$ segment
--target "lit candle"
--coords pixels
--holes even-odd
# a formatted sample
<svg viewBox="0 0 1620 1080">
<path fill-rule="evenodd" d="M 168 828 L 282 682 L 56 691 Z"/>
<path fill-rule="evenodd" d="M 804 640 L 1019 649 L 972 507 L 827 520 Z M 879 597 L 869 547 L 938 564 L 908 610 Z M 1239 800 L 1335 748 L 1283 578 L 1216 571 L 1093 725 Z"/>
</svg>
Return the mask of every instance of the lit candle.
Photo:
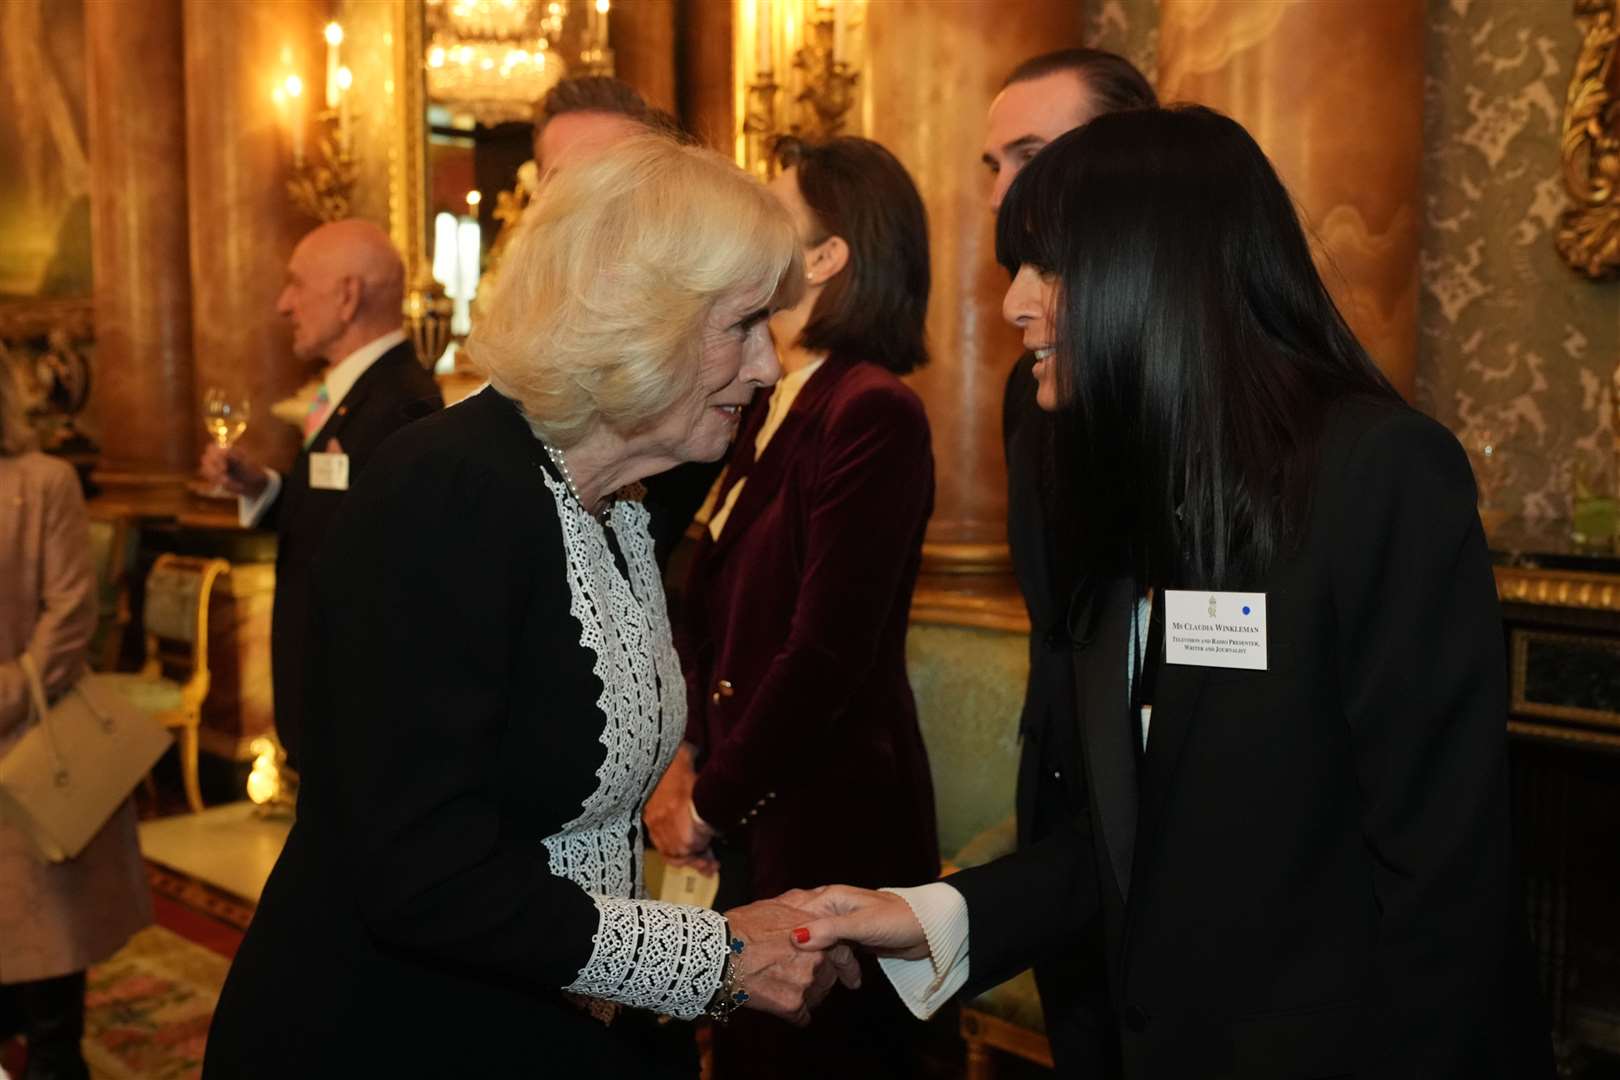
<svg viewBox="0 0 1620 1080">
<path fill-rule="evenodd" d="M 304 122 L 302 98 L 303 86 L 301 78 L 295 74 L 287 76 L 283 86 L 289 104 L 290 126 L 293 154 L 295 163 L 302 163 L 304 151 Z"/>
<path fill-rule="evenodd" d="M 833 52 L 835 60 L 850 63 L 851 59 L 847 52 L 847 29 L 846 6 L 842 3 L 835 2 L 833 6 L 834 32 Z"/>
<path fill-rule="evenodd" d="M 276 112 L 278 126 L 285 131 L 289 129 L 287 98 L 281 83 L 277 82 L 272 91 L 272 99 Z"/>
<path fill-rule="evenodd" d="M 349 91 L 353 83 L 352 71 L 346 66 L 341 66 L 338 71 L 337 79 L 339 94 L 339 136 L 340 144 L 346 152 L 352 145 L 350 130 L 351 126 L 351 111 Z"/>
<path fill-rule="evenodd" d="M 772 53 L 772 9 L 771 0 L 756 0 L 755 8 L 756 14 L 756 71 L 762 74 L 771 72 L 773 64 Z"/>
<path fill-rule="evenodd" d="M 596 46 L 606 49 L 608 43 L 608 15 L 610 8 L 610 0 L 595 0 L 594 6 L 595 18 L 595 30 L 594 37 Z"/>
<path fill-rule="evenodd" d="M 337 108 L 341 91 L 339 80 L 340 61 L 339 49 L 343 39 L 343 30 L 337 22 L 330 22 L 325 29 L 325 39 L 328 46 L 326 72 L 326 105 L 329 110 Z"/>
</svg>

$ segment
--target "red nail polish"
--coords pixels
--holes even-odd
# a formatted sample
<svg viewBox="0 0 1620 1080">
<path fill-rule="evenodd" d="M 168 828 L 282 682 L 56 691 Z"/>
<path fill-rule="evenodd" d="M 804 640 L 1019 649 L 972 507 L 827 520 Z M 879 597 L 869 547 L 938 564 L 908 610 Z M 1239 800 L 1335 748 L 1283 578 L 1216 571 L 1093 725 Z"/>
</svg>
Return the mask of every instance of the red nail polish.
<svg viewBox="0 0 1620 1080">
<path fill-rule="evenodd" d="M 808 928 L 796 928 L 793 932 L 794 939 L 800 944 L 805 944 L 809 942 L 811 936 Z"/>
</svg>

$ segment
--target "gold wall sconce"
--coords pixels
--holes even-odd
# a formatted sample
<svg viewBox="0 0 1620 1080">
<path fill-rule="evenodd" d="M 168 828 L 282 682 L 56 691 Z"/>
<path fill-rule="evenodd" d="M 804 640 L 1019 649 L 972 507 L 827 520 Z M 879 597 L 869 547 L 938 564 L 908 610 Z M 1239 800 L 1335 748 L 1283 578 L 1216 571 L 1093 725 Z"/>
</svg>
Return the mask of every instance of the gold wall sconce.
<svg viewBox="0 0 1620 1080">
<path fill-rule="evenodd" d="M 1620 0 L 1575 0 L 1574 12 L 1584 35 L 1566 98 L 1561 151 L 1562 169 L 1566 188 L 1574 205 L 1561 215 L 1556 241 L 1560 254 L 1573 269 L 1595 280 L 1620 275 L 1620 68 L 1615 57 L 1620 45 Z"/>
<path fill-rule="evenodd" d="M 341 63 L 342 27 L 334 21 L 325 27 L 327 50 L 323 98 L 325 107 L 314 114 L 315 154 L 305 153 L 311 118 L 306 113 L 306 89 L 301 76 L 293 72 L 278 80 L 271 96 L 292 151 L 292 171 L 287 183 L 288 196 L 298 210 L 324 223 L 349 217 L 359 168 L 353 152 L 350 100 L 353 78 L 351 70 Z"/>
<path fill-rule="evenodd" d="M 864 52 L 865 0 L 736 0 L 734 57 L 737 128 L 736 161 L 767 179 L 774 171 L 774 143 L 787 134 L 814 140 L 859 133 L 865 126 L 859 111 L 859 59 Z"/>
</svg>

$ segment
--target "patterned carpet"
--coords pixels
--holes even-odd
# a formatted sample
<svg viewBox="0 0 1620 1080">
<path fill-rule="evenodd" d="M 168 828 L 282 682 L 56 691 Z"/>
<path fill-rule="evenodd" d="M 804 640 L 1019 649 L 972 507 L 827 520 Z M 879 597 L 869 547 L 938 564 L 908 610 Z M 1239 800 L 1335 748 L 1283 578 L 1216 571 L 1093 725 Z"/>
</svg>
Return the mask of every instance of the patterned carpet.
<svg viewBox="0 0 1620 1080">
<path fill-rule="evenodd" d="M 208 1025 L 229 965 L 229 960 L 160 926 L 152 926 L 136 935 L 127 946 L 107 962 L 90 970 L 87 989 L 85 1055 L 95 1080 L 190 1080 L 199 1076 Z"/>
</svg>

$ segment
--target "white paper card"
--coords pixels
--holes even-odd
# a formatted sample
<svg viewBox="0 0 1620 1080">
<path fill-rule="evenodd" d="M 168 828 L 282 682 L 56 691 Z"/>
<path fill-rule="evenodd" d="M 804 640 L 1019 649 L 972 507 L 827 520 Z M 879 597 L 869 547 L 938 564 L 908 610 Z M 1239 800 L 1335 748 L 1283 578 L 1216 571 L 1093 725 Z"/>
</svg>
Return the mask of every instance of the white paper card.
<svg viewBox="0 0 1620 1080">
<path fill-rule="evenodd" d="M 1186 665 L 1257 670 L 1267 670 L 1266 594 L 1253 593 L 1165 590 L 1165 630 L 1166 662 Z"/>
<path fill-rule="evenodd" d="M 671 865 L 666 863 L 663 869 L 663 876 L 658 899 L 667 903 L 676 903 L 700 907 L 712 907 L 719 888 L 719 874 L 706 875 L 692 867 Z"/>
<path fill-rule="evenodd" d="M 311 489 L 324 490 L 347 491 L 349 486 L 349 456 L 345 453 L 316 453 L 309 453 L 309 480 Z"/>
</svg>

